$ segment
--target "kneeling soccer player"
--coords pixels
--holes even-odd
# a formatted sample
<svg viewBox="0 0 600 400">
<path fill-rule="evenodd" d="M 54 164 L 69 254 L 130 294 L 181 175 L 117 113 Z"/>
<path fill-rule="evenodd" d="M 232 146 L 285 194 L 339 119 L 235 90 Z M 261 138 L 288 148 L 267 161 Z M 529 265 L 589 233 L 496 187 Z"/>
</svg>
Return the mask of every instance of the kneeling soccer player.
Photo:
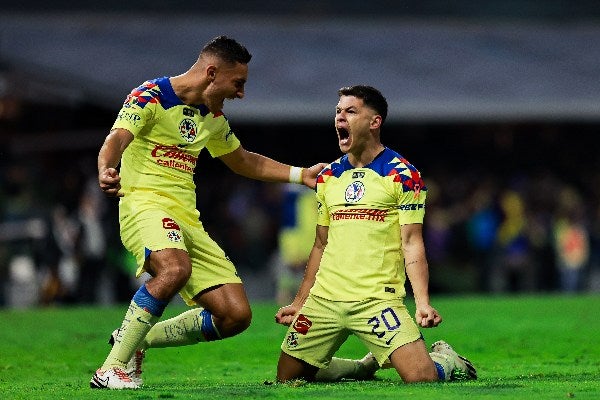
<svg viewBox="0 0 600 400">
<path fill-rule="evenodd" d="M 380 129 L 387 115 L 387 101 L 378 90 L 369 86 L 354 86 L 340 89 L 335 119 L 339 147 L 344 155 L 326 167 L 317 178 L 316 195 L 318 203 L 318 217 L 315 241 L 308 260 L 303 281 L 292 303 L 279 309 L 275 317 L 277 322 L 288 326 L 277 368 L 277 381 L 282 382 L 298 379 L 310 381 L 354 376 L 357 361 L 333 359 L 333 355 L 350 334 L 357 335 L 380 366 L 388 360 L 405 383 L 457 379 L 475 379 L 477 375 L 471 363 L 442 341 L 434 343 L 429 354 L 419 328 L 436 327 L 443 319 L 430 304 L 428 289 L 428 268 L 422 234 L 427 189 L 418 170 L 398 153 L 383 145 L 380 140 Z M 410 280 L 416 303 L 415 322 L 403 304 L 405 276 Z"/>
</svg>

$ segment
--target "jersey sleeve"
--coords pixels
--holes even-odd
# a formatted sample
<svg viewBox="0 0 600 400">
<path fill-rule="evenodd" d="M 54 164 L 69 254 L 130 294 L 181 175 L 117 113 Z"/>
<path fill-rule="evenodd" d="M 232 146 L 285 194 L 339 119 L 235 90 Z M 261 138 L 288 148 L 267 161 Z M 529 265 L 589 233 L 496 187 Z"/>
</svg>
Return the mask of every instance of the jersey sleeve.
<svg viewBox="0 0 600 400">
<path fill-rule="evenodd" d="M 399 173 L 398 177 L 395 181 L 398 199 L 397 205 L 400 225 L 416 223 L 423 223 L 425 212 L 425 205 L 427 190 L 419 172 L 410 165 L 406 172 L 408 173 Z"/>
<path fill-rule="evenodd" d="M 133 90 L 127 97 L 123 104 L 111 129 L 121 128 L 130 131 L 135 137 L 139 134 L 147 123 L 153 119 L 156 112 L 156 106 L 158 102 L 157 93 L 153 90 L 157 85 L 146 81 L 143 85 Z"/>
<path fill-rule="evenodd" d="M 222 118 L 223 123 L 214 131 L 206 145 L 207 149 L 213 158 L 219 157 L 226 154 L 230 153 L 235 150 L 241 145 L 239 140 L 231 129 L 227 121 L 223 115 L 218 118 Z"/>
</svg>

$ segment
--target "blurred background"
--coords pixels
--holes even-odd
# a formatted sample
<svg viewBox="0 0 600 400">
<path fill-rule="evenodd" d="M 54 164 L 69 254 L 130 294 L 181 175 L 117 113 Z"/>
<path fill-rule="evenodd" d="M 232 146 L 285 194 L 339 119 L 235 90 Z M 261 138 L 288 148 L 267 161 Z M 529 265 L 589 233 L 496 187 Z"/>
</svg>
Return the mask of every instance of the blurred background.
<svg viewBox="0 0 600 400">
<path fill-rule="evenodd" d="M 429 191 L 424 231 L 430 267 L 432 293 L 600 292 L 600 62 L 600 2 L 579 0 L 398 1 L 301 1 L 297 2 L 222 0 L 217 4 L 153 1 L 127 3 L 111 0 L 96 2 L 4 0 L 0 6 L 0 296 L 0 307 L 33 307 L 66 304 L 106 304 L 128 302 L 140 283 L 132 278 L 136 265 L 120 243 L 116 200 L 103 197 L 97 186 L 96 155 L 128 92 L 149 78 L 181 74 L 194 63 L 203 44 L 224 33 L 244 43 L 253 55 L 245 100 L 226 103 L 224 111 L 245 147 L 290 164 L 308 166 L 318 162 L 330 162 L 340 156 L 333 124 L 338 88 L 358 83 L 380 88 L 391 107 L 382 135 L 383 143 L 401 153 L 421 170 Z M 314 200 L 311 192 L 287 185 L 259 183 L 238 177 L 203 152 L 197 166 L 198 206 L 206 229 L 236 264 L 252 299 L 274 299 L 283 304 L 294 294 L 314 235 Z"/>
</svg>

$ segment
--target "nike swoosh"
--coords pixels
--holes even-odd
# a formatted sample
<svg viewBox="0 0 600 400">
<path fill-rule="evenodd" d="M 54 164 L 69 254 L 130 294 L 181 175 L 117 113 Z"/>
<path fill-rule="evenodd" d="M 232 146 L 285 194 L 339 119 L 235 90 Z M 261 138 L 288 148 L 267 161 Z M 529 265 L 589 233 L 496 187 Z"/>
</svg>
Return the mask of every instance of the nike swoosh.
<svg viewBox="0 0 600 400">
<path fill-rule="evenodd" d="M 93 378 L 93 384 L 98 388 L 105 388 L 108 386 L 109 378 L 110 377 L 107 377 L 103 379 L 96 373 Z"/>
<path fill-rule="evenodd" d="M 152 324 L 148 322 L 141 319 L 142 318 L 138 316 L 137 319 L 137 321 L 144 324 L 149 325 L 151 326 Z"/>
<path fill-rule="evenodd" d="M 387 340 L 386 340 L 385 344 L 386 342 L 386 345 L 390 345 L 391 342 L 398 333 L 397 331 L 392 337 Z"/>
</svg>

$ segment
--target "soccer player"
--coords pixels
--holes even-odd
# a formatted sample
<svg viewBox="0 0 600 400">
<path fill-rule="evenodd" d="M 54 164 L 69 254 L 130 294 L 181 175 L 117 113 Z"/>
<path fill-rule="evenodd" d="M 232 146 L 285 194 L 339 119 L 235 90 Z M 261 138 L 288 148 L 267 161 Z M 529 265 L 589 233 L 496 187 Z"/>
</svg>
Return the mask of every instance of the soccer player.
<svg viewBox="0 0 600 400">
<path fill-rule="evenodd" d="M 243 148 L 222 112 L 225 99 L 243 98 L 251 53 L 234 39 L 221 35 L 205 45 L 196 61 L 189 70 L 178 76 L 160 78 L 145 82 L 127 97 L 98 155 L 99 186 L 108 196 L 119 196 L 119 220 L 122 240 L 126 248 L 134 254 L 138 263 L 138 277 L 145 271 L 152 276 L 134 295 L 120 327 L 113 332 L 111 339 L 113 346 L 102 366 L 96 372 L 89 383 L 92 388 L 133 389 L 141 386 L 141 364 L 146 348 L 188 345 L 230 337 L 244 331 L 251 322 L 251 310 L 241 281 L 234 266 L 219 246 L 208 236 L 199 220 L 193 175 L 200 151 L 205 148 L 234 172 L 243 176 L 265 181 L 301 183 L 314 188 L 317 174 L 325 165 L 318 164 L 306 169 L 286 165 Z M 158 322 L 167 304 L 178 293 L 193 308 L 169 320 Z"/>
<path fill-rule="evenodd" d="M 276 322 L 289 326 L 284 340 L 277 368 L 277 381 L 284 382 L 295 379 L 320 380 L 319 375 L 331 368 L 340 371 L 339 360 L 331 357 L 351 333 L 356 335 L 366 346 L 379 365 L 390 364 L 406 383 L 456 379 L 476 379 L 476 371 L 468 360 L 460 356 L 444 341 L 435 342 L 429 354 L 419 328 L 435 327 L 441 323 L 442 317 L 430 304 L 428 289 L 428 268 L 422 234 L 425 206 L 426 188 L 418 170 L 402 156 L 381 143 L 380 132 L 387 115 L 387 101 L 377 89 L 366 85 L 340 88 L 335 120 L 339 147 L 344 155 L 324 169 L 317 178 L 316 193 L 318 204 L 318 218 L 315 241 L 306 266 L 304 278 L 292 303 L 279 309 L 275 317 Z M 409 278 L 416 301 L 415 322 L 403 304 L 405 276 Z M 352 378 L 353 364 L 347 361 L 348 373 Z"/>
</svg>

